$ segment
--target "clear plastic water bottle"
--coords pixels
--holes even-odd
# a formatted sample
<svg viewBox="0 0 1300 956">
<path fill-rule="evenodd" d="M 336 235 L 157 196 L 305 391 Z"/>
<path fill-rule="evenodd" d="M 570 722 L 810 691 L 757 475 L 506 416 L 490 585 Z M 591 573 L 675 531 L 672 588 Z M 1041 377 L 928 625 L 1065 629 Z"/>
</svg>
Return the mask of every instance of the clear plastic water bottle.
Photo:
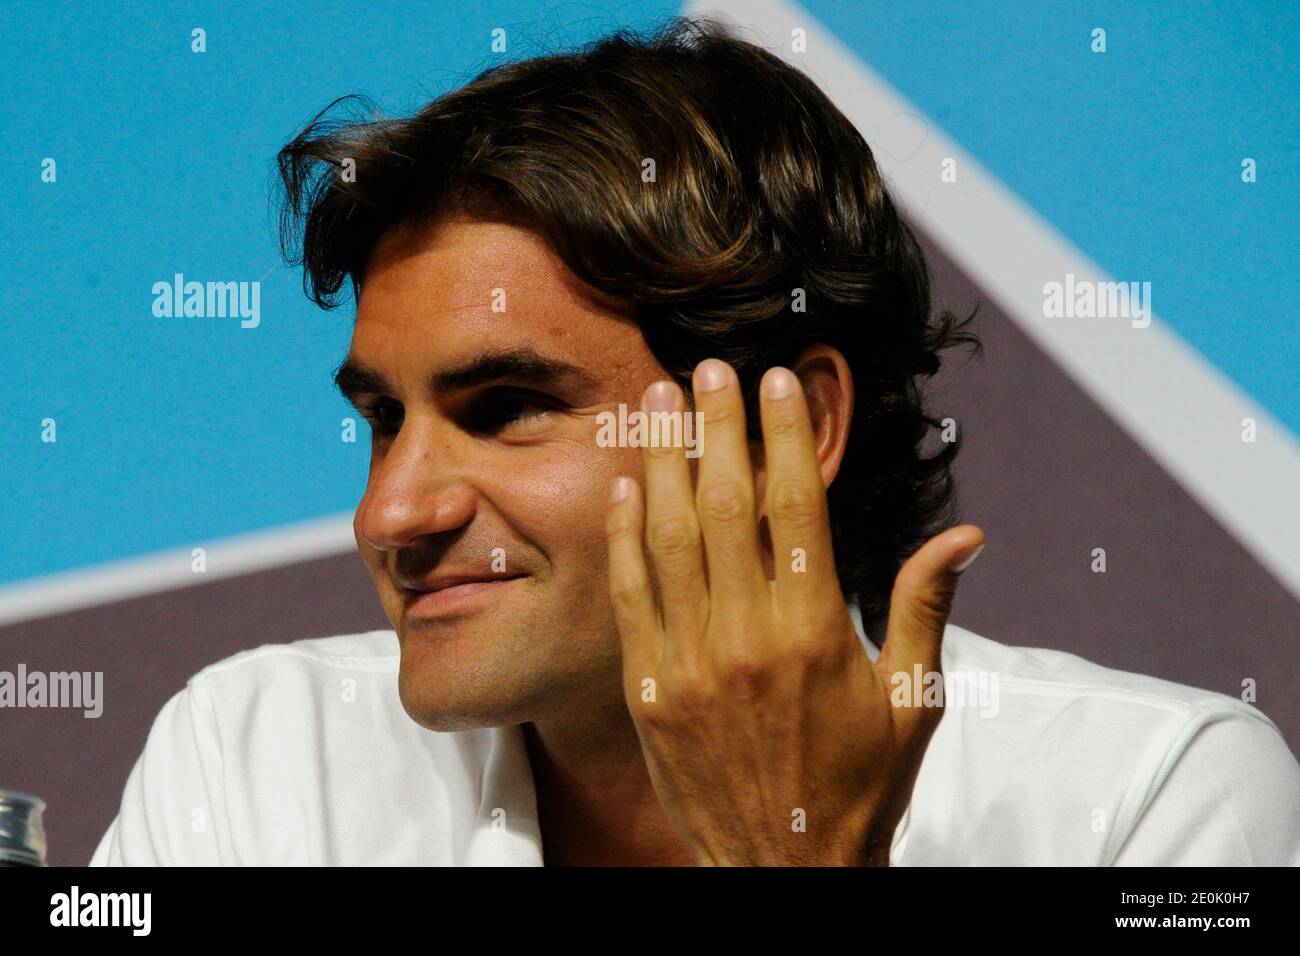
<svg viewBox="0 0 1300 956">
<path fill-rule="evenodd" d="M 0 866 L 46 866 L 46 839 L 43 826 L 42 815 L 46 805 L 40 798 L 18 791 L 0 789 Z"/>
</svg>

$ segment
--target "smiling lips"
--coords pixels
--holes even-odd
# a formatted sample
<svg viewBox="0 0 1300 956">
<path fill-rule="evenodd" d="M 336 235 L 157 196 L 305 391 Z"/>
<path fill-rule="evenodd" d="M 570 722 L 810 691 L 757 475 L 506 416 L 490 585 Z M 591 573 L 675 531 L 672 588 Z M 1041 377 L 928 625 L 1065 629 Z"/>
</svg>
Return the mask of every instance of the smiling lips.
<svg viewBox="0 0 1300 956">
<path fill-rule="evenodd" d="M 486 575 L 478 574 L 441 574 L 417 581 L 400 581 L 404 595 L 404 616 L 413 620 L 433 619 L 456 613 L 465 613 L 481 609 L 498 596 L 502 586 L 526 576 L 524 575 Z"/>
</svg>

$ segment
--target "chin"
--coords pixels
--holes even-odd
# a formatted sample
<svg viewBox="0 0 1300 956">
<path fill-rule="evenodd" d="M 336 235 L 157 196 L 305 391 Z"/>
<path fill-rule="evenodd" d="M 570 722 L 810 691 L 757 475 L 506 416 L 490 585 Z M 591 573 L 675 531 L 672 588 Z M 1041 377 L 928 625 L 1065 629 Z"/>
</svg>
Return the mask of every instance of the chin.
<svg viewBox="0 0 1300 956">
<path fill-rule="evenodd" d="M 512 721 L 493 720 L 470 714 L 459 713 L 454 714 L 437 711 L 433 712 L 423 709 L 414 709 L 404 704 L 408 714 L 414 722 L 426 730 L 435 732 L 446 733 L 513 725 Z"/>
<path fill-rule="evenodd" d="M 510 725 L 530 720 L 529 709 L 521 703 L 521 695 L 512 694 L 507 674 L 493 672 L 491 668 L 456 666 L 426 658 L 412 657 L 403 651 L 398 679 L 399 698 L 408 716 L 419 725 L 431 731 L 449 732 Z"/>
<path fill-rule="evenodd" d="M 413 721 L 427 730 L 441 732 L 451 732 L 507 725 L 514 722 L 483 701 L 466 700 L 457 695 L 439 695 L 424 687 L 418 687 L 413 692 L 406 689 L 405 682 L 399 681 L 399 695 L 403 708 Z"/>
</svg>

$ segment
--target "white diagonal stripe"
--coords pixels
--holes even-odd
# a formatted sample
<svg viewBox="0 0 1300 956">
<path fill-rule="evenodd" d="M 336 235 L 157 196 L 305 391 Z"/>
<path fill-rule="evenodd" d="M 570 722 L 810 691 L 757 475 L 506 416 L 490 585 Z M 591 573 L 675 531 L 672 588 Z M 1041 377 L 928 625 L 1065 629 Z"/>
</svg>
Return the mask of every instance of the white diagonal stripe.
<svg viewBox="0 0 1300 956">
<path fill-rule="evenodd" d="M 211 541 L 197 541 L 186 547 L 19 582 L 0 588 L 0 625 L 7 624 L 176 589 L 344 553 L 356 550 L 351 514 L 331 516 L 270 530 Z M 193 571 L 192 548 L 204 548 L 206 569 L 203 573 Z"/>
<path fill-rule="evenodd" d="M 688 3 L 686 13 L 734 21 L 743 37 L 756 41 L 814 78 L 869 142 L 897 203 L 994 301 L 1178 482 L 1296 596 L 1300 598 L 1300 509 L 1294 504 L 1300 484 L 1300 444 L 1285 426 L 1154 316 L 1148 328 L 1135 328 L 1125 319 L 1050 319 L 1043 317 L 1043 284 L 1073 273 L 1078 281 L 1142 280 L 1140 276 L 1110 276 L 986 170 L 801 7 L 778 0 L 723 0 L 712 3 Z M 957 161 L 957 183 L 940 182 L 941 162 L 949 156 Z M 805 30 L 808 52 L 793 54 L 790 41 L 794 28 Z M 1242 442 L 1242 420 L 1256 421 L 1257 441 Z"/>
</svg>

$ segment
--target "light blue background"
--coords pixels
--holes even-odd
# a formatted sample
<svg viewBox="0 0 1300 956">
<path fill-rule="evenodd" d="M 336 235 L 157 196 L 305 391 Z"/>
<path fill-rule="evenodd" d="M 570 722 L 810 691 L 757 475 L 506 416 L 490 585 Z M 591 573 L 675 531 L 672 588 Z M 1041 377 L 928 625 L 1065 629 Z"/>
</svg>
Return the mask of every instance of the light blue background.
<svg viewBox="0 0 1300 956">
<path fill-rule="evenodd" d="M 364 487 L 368 446 L 338 441 L 339 420 L 349 413 L 328 379 L 347 347 L 352 310 L 322 313 L 303 298 L 300 274 L 279 263 L 269 192 L 274 154 L 317 110 L 343 93 L 367 93 L 390 114 L 406 114 L 495 61 L 488 46 L 494 26 L 510 31 L 512 58 L 590 39 L 620 25 L 643 26 L 677 10 L 675 4 L 387 3 L 381 15 L 356 2 L 281 2 L 261 10 L 210 2 L 174 7 L 6 4 L 0 14 L 0 149 L 8 164 L 0 345 L 7 374 L 0 396 L 0 583 L 351 510 Z M 1295 387 L 1300 344 L 1299 119 L 1300 4 L 997 4 L 812 2 L 808 9 L 980 161 L 1118 279 L 1152 282 L 1155 310 L 1188 342 L 1299 434 L 1300 406 Z M 241 330 L 238 319 L 154 319 L 151 286 L 177 272 L 200 281 L 262 281 L 261 327 Z M 1258 160 L 1259 183 L 1240 183 L 1242 157 Z M 1090 53 L 1090 30 L 1107 29 L 1109 53 Z M 40 443 L 40 421 L 58 419 L 58 444 Z M 189 52 L 193 27 L 207 29 L 207 53 Z M 42 158 L 58 161 L 58 184 L 40 181 Z"/>
</svg>

